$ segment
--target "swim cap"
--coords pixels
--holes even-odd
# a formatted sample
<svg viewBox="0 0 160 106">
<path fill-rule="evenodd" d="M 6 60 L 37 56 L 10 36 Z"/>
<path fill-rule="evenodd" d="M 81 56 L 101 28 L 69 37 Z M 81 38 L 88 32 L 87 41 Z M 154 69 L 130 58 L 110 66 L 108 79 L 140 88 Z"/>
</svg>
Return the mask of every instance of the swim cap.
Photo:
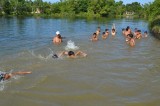
<svg viewBox="0 0 160 106">
<path fill-rule="evenodd" d="M 61 33 L 58 31 L 55 33 L 58 35 Z"/>
</svg>

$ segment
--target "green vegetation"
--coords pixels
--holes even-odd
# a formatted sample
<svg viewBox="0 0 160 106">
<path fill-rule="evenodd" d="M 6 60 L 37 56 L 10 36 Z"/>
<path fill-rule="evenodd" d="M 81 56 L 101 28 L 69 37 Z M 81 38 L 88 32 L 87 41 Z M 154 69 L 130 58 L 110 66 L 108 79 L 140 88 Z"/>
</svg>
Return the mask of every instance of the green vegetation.
<svg viewBox="0 0 160 106">
<path fill-rule="evenodd" d="M 159 9 L 160 5 L 160 1 L 159 0 L 155 0 L 153 3 L 146 7 L 149 7 L 147 8 L 146 9 L 146 13 L 148 16 L 147 17 L 150 22 L 150 26 L 151 30 L 154 34 L 156 37 L 160 39 L 160 7 Z"/>
<path fill-rule="evenodd" d="M 116 2 L 114 1 L 116 0 L 60 0 L 60 2 L 52 3 L 44 2 L 41 0 L 1 0 L 0 3 L 0 15 L 13 15 L 17 16 L 24 15 L 33 15 L 37 14 L 43 16 L 65 17 L 71 16 L 88 17 L 121 17 L 125 15 L 126 11 L 129 12 L 135 13 L 138 17 L 142 17 L 143 15 L 143 7 L 140 3 L 136 2 L 134 2 L 131 4 L 124 5 L 122 1 Z"/>
</svg>

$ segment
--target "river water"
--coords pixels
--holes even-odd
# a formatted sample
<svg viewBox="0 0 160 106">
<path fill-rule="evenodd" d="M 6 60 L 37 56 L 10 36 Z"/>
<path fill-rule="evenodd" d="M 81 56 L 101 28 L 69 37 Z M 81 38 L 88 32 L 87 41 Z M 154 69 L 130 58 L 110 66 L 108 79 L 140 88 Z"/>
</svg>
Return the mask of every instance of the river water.
<svg viewBox="0 0 160 106">
<path fill-rule="evenodd" d="M 160 41 L 156 39 L 149 33 L 149 36 L 140 40 L 136 40 L 136 47 L 131 47 L 126 44 L 123 36 L 121 33 L 122 28 L 129 26 L 133 29 L 138 28 L 144 31 L 149 31 L 147 21 L 139 19 L 138 20 L 132 19 L 97 19 L 93 20 L 81 19 L 61 19 L 27 18 L 15 18 L 17 17 L 10 18 L 0 17 L 0 70 L 4 72 L 13 72 L 21 70 L 27 70 L 32 71 L 32 74 L 23 76 L 15 76 L 9 80 L 0 83 L 0 106 L 159 106 L 160 104 L 160 54 Z M 71 44 L 72 44 L 89 55 L 85 58 L 69 59 L 65 57 L 58 59 L 53 59 L 51 54 L 66 50 L 65 49 L 68 41 L 72 40 Z M 97 42 L 91 42 L 89 39 L 93 32 L 100 26 L 102 33 L 106 28 L 111 29 L 113 22 L 116 26 L 117 34 L 114 38 L 110 35 L 108 39 L 104 40 L 101 39 Z M 52 38 L 58 29 L 65 38 L 61 45 L 52 45 Z"/>
</svg>

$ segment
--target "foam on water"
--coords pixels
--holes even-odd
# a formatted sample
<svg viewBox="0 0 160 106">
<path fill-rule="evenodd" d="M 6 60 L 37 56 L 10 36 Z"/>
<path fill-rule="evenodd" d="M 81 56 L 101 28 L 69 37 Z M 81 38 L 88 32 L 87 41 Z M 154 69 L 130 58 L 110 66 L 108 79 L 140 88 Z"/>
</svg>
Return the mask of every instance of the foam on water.
<svg viewBox="0 0 160 106">
<path fill-rule="evenodd" d="M 39 53 L 38 58 L 42 60 L 47 60 L 52 58 L 52 54 L 50 54 L 47 56 L 43 56 L 40 54 Z"/>
<path fill-rule="evenodd" d="M 52 58 L 53 52 L 49 47 L 49 50 L 51 50 L 51 53 L 48 54 L 50 55 L 44 56 L 41 54 L 35 54 L 35 52 L 33 51 L 30 52 L 32 56 L 33 56 L 42 60 L 47 60 L 51 58 Z"/>
<path fill-rule="evenodd" d="M 3 91 L 5 87 L 4 81 L 1 81 L 0 84 L 0 91 Z"/>
<path fill-rule="evenodd" d="M 51 48 L 47 48 L 51 51 L 49 53 L 45 53 L 48 55 L 44 55 L 43 53 L 38 53 L 40 54 L 35 53 L 35 51 L 30 51 L 30 52 L 32 56 L 41 60 L 46 61 L 53 59 L 53 55 L 56 54 Z M 62 57 L 57 58 L 60 59 L 62 59 Z"/>
<path fill-rule="evenodd" d="M 70 40 L 67 42 L 66 48 L 65 46 L 65 50 L 78 50 L 79 48 L 80 47 L 76 46 L 74 42 Z"/>
</svg>

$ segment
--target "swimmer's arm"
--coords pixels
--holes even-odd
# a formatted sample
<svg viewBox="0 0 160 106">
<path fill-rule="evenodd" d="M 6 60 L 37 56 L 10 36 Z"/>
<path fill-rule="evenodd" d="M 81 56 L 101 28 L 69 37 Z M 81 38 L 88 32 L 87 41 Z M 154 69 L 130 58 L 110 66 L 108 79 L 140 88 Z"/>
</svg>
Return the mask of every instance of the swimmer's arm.
<svg viewBox="0 0 160 106">
<path fill-rule="evenodd" d="M 6 80 L 11 78 L 12 76 L 17 75 L 18 75 L 31 74 L 33 72 L 29 71 L 22 71 L 24 72 L 21 71 L 17 72 L 9 73 L 5 74 L 5 78 L 4 79 Z"/>
<path fill-rule="evenodd" d="M 60 53 L 59 53 L 58 57 L 60 57 L 64 55 L 64 51 Z"/>
<path fill-rule="evenodd" d="M 86 57 L 87 55 L 87 54 L 81 51 L 79 51 L 75 54 L 76 56 L 80 55 Z"/>
<path fill-rule="evenodd" d="M 64 55 L 67 55 L 69 53 L 65 51 L 62 51 L 59 55 L 58 57 L 60 57 Z"/>
<path fill-rule="evenodd" d="M 20 71 L 18 72 L 14 72 L 10 74 L 12 75 L 20 75 L 29 74 L 33 73 L 30 71 Z"/>
</svg>

